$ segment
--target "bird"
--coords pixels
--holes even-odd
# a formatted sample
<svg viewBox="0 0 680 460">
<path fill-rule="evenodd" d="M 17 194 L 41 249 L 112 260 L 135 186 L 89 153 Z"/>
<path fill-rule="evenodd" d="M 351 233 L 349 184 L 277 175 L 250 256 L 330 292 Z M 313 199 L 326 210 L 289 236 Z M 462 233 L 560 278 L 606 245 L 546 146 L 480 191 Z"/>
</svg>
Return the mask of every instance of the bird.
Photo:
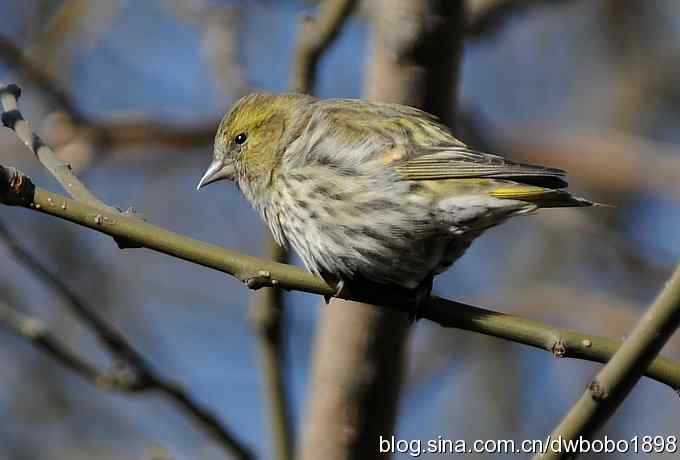
<svg viewBox="0 0 680 460">
<path fill-rule="evenodd" d="M 482 233 L 512 217 L 530 214 L 542 208 L 587 207 L 598 204 L 568 192 L 565 170 L 517 162 L 501 156 L 474 150 L 456 138 L 437 117 L 410 106 L 354 99 L 322 99 L 302 94 L 252 93 L 239 99 L 221 121 L 216 132 L 212 162 L 198 184 L 198 189 L 221 180 L 232 180 L 265 221 L 278 244 L 293 247 L 308 270 L 341 290 L 356 280 L 413 290 L 431 283 L 432 278 L 448 269 Z"/>
</svg>

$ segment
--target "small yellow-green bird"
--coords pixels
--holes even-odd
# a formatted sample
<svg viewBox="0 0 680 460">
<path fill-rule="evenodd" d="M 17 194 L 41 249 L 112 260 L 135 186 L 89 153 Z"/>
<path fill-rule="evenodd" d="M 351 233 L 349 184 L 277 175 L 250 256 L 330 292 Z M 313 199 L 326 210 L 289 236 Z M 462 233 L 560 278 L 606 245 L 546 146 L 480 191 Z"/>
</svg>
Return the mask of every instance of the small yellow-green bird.
<svg viewBox="0 0 680 460">
<path fill-rule="evenodd" d="M 307 95 L 254 93 L 241 98 L 221 121 L 215 139 L 213 160 L 197 188 L 222 179 L 234 180 L 247 199 L 262 216 L 279 244 L 291 244 L 310 271 L 335 284 L 361 279 L 412 289 L 449 267 L 482 232 L 514 216 L 530 213 L 540 208 L 593 206 L 593 202 L 560 190 L 568 185 L 562 170 L 514 162 L 498 156 L 471 150 L 433 116 L 409 106 L 347 99 L 322 100 Z"/>
</svg>

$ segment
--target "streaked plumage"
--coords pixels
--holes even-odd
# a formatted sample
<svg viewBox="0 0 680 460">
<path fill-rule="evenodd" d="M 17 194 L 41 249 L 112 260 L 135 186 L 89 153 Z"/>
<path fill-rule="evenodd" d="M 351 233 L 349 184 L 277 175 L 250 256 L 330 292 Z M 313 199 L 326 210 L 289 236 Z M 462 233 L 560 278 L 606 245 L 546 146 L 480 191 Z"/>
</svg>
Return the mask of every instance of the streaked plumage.
<svg viewBox="0 0 680 460">
<path fill-rule="evenodd" d="M 214 161 L 199 186 L 221 179 L 235 180 L 243 194 L 261 214 L 279 243 L 292 245 L 309 270 L 331 281 L 350 280 L 359 276 L 375 282 L 414 288 L 423 280 L 448 268 L 483 231 L 513 216 L 528 213 L 542 207 L 591 206 L 591 201 L 575 197 L 560 188 L 566 187 L 565 171 L 513 162 L 498 156 L 473 151 L 459 141 L 433 116 L 408 106 L 341 99 L 320 100 L 306 95 L 252 94 L 240 99 L 220 124 L 215 141 Z"/>
</svg>

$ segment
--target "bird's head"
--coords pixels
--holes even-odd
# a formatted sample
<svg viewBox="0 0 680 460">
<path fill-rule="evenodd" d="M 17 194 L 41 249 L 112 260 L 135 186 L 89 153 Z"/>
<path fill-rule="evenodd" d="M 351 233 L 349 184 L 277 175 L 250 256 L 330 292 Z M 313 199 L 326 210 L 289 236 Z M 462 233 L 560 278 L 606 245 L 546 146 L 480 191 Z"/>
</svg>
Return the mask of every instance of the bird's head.
<svg viewBox="0 0 680 460">
<path fill-rule="evenodd" d="M 300 121 L 304 116 L 304 108 L 313 102 L 314 98 L 305 95 L 291 94 L 278 95 L 263 93 L 253 93 L 240 99 L 225 116 L 218 127 L 214 143 L 213 161 L 198 184 L 198 188 L 220 180 L 236 180 L 241 188 L 255 189 L 265 185 L 271 180 L 271 176 L 280 160 L 286 147 L 299 132 Z"/>
</svg>

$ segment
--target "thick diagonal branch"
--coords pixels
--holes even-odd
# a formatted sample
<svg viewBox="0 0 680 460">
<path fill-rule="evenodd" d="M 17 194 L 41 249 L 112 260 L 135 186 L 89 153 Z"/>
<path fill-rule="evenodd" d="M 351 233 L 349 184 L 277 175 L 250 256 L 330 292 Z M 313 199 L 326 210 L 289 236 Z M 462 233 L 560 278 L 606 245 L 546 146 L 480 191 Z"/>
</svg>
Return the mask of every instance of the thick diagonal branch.
<svg viewBox="0 0 680 460">
<path fill-rule="evenodd" d="M 644 373 L 645 369 L 653 362 L 667 341 L 680 325 L 680 265 L 657 298 L 628 337 L 591 382 L 582 396 L 551 434 L 551 439 L 558 439 L 566 442 L 584 437 L 589 438 L 611 417 Z M 535 458 L 543 460 L 553 460 L 577 457 L 578 453 L 571 453 L 563 451 L 551 451 Z"/>
</svg>

